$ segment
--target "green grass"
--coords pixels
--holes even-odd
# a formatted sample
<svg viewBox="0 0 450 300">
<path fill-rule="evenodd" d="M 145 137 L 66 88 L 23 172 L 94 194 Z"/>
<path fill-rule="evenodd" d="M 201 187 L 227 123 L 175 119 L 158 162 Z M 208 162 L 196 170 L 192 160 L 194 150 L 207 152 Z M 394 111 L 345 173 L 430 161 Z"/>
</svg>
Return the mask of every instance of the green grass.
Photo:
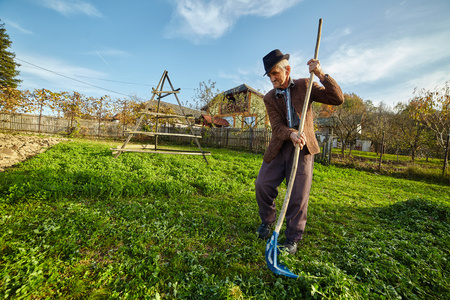
<svg viewBox="0 0 450 300">
<path fill-rule="evenodd" d="M 255 231 L 259 223 L 254 191 L 254 184 L 263 156 L 234 151 L 213 149 L 207 166 L 202 157 L 153 154 L 125 153 L 114 159 L 107 143 L 77 141 L 58 144 L 45 152 L 0 174 L 0 297 L 8 299 L 351 299 L 450 299 L 449 242 L 450 185 L 411 180 L 339 167 L 316 164 L 308 214 L 308 222 L 303 242 L 295 256 L 280 255 L 287 266 L 300 277 L 296 279 L 276 276 L 268 269 L 264 258 L 265 242 L 257 239 Z M 281 207 L 286 187 L 282 185 L 277 205 Z"/>
<path fill-rule="evenodd" d="M 450 185 L 450 169 L 448 166 L 444 176 L 443 173 L 443 159 L 427 158 L 420 157 L 416 158 L 414 162 L 411 161 L 411 157 L 399 155 L 385 154 L 383 156 L 381 166 L 379 162 L 380 155 L 372 152 L 366 152 L 353 150 L 351 157 L 348 150 L 345 151 L 345 156 L 342 156 L 340 149 L 333 149 L 332 154 L 331 164 L 346 168 L 354 168 L 354 169 L 377 173 L 394 177 L 425 181 L 431 183 L 439 183 L 447 185 Z"/>
<path fill-rule="evenodd" d="M 392 154 L 388 154 L 384 153 L 382 159 L 383 162 L 388 163 L 409 164 L 413 164 L 411 160 L 411 156 L 400 155 Z M 429 167 L 436 167 L 442 169 L 443 165 L 443 159 L 431 158 L 419 157 L 415 157 L 414 164 L 421 165 Z M 358 150 L 352 150 L 352 156 L 378 162 L 380 157 L 380 153 L 360 151 Z M 332 151 L 333 154 L 341 155 L 341 149 L 333 148 Z M 345 156 L 348 156 L 350 152 L 348 149 L 344 151 Z"/>
</svg>

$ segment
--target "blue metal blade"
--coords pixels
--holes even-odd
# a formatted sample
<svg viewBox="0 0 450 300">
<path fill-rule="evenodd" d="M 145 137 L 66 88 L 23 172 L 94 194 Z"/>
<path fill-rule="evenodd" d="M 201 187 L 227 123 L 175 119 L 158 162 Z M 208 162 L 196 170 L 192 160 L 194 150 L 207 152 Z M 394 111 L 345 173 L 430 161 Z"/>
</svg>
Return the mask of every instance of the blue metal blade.
<svg viewBox="0 0 450 300">
<path fill-rule="evenodd" d="M 276 232 L 273 232 L 272 236 L 268 241 L 266 245 L 266 250 L 265 254 L 266 262 L 268 266 L 271 271 L 278 275 L 281 275 L 293 278 L 298 278 L 298 275 L 295 274 L 290 271 L 287 267 L 280 263 L 278 263 L 277 257 L 280 251 L 278 245 L 278 235 L 280 235 Z"/>
</svg>

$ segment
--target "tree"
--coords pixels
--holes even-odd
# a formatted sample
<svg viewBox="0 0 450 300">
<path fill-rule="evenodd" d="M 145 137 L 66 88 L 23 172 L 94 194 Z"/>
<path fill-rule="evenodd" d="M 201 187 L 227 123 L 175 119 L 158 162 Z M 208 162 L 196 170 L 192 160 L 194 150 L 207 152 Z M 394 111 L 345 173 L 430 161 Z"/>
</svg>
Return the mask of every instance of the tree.
<svg viewBox="0 0 450 300">
<path fill-rule="evenodd" d="M 333 105 L 329 105 L 316 102 L 313 102 L 312 104 L 312 108 L 315 116 L 318 116 L 318 118 L 327 118 L 331 117 L 333 113 L 336 109 L 338 106 Z"/>
<path fill-rule="evenodd" d="M 31 111 L 38 111 L 39 113 L 39 124 L 38 131 L 40 134 L 41 130 L 41 122 L 43 114 L 44 108 L 47 107 L 53 110 L 55 105 L 53 104 L 58 102 L 54 101 L 54 92 L 53 94 L 50 90 L 44 89 L 35 89 L 33 93 L 31 94 L 30 101 Z"/>
<path fill-rule="evenodd" d="M 397 111 L 395 115 L 392 120 L 391 125 L 398 134 L 398 138 L 394 144 L 398 147 L 397 149 L 408 147 L 411 152 L 411 160 L 414 162 L 417 150 L 420 148 L 426 138 L 424 134 L 425 132 L 425 127 L 419 122 L 412 117 L 415 112 L 415 107 L 410 103 L 408 104 L 398 103 L 395 109 Z"/>
<path fill-rule="evenodd" d="M 112 106 L 114 110 L 115 116 L 119 119 L 122 124 L 122 129 L 124 132 L 127 125 L 132 125 L 136 124 L 138 112 L 141 108 L 140 107 L 141 103 L 139 103 L 137 97 L 132 97 L 129 99 L 121 99 L 119 98 L 115 100 Z"/>
<path fill-rule="evenodd" d="M 364 139 L 370 140 L 374 146 L 375 150 L 377 154 L 380 149 L 380 145 L 383 137 L 383 133 L 385 133 L 385 144 L 391 144 L 392 141 L 395 140 L 395 133 L 391 129 L 391 125 L 392 113 L 384 103 L 380 103 L 379 107 L 367 106 L 367 114 L 366 125 L 363 131 L 363 135 Z"/>
<path fill-rule="evenodd" d="M 91 97 L 87 98 L 87 110 L 88 116 L 92 118 L 97 119 L 98 123 L 98 127 L 97 132 L 98 138 L 100 138 L 101 126 L 102 122 L 105 118 L 110 116 L 111 112 L 111 103 L 110 96 L 106 95 L 104 96 L 99 98 Z"/>
<path fill-rule="evenodd" d="M 15 53 L 8 51 L 8 49 L 12 43 L 4 27 L 4 23 L 0 23 L 0 76 L 0 87 L 4 88 L 5 87 L 16 89 L 21 80 L 16 78 L 20 72 L 16 68 L 21 66 L 14 61 Z"/>
<path fill-rule="evenodd" d="M 199 88 L 195 90 L 195 94 L 194 98 L 195 104 L 192 106 L 196 109 L 201 110 L 205 110 L 211 117 L 211 126 L 215 128 L 214 122 L 216 115 L 220 113 L 220 109 L 222 104 L 226 102 L 226 98 L 224 94 L 219 91 L 216 87 L 216 83 L 208 79 L 208 83 L 203 81 L 199 83 Z"/>
<path fill-rule="evenodd" d="M 412 117 L 423 124 L 429 129 L 434 132 L 436 143 L 441 149 L 445 148 L 447 136 L 450 132 L 450 81 L 447 81 L 445 85 L 441 90 L 437 88 L 433 91 L 423 89 L 414 91 L 415 97 L 411 100 L 410 105 L 414 106 Z"/>
<path fill-rule="evenodd" d="M 28 111 L 28 102 L 27 98 L 29 93 L 27 90 L 23 92 L 14 88 L 6 86 L 0 86 L 0 112 L 5 113 L 13 114 L 19 111 Z"/>
<path fill-rule="evenodd" d="M 367 105 L 371 104 L 370 102 L 366 103 L 358 96 L 354 93 L 350 94 L 344 94 L 345 99 L 344 103 L 336 108 L 331 115 L 334 120 L 334 130 L 340 139 L 342 143 L 341 151 L 343 155 L 348 143 L 350 146 L 350 156 L 351 154 L 352 146 L 356 144 L 356 139 L 360 136 L 362 127 L 364 127 L 367 120 Z"/>
<path fill-rule="evenodd" d="M 62 94 L 61 100 L 62 100 L 59 104 L 59 108 L 62 110 L 64 117 L 70 119 L 70 123 L 69 134 L 74 133 L 75 129 L 75 124 L 77 120 L 84 116 L 88 114 L 85 96 L 75 91 L 71 94 L 67 93 Z"/>
</svg>

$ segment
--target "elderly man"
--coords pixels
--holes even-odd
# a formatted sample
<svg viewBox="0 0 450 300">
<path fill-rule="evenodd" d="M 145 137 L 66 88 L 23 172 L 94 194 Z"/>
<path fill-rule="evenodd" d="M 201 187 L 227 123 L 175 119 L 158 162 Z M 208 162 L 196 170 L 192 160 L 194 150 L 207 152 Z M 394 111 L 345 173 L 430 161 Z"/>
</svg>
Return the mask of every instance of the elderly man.
<svg viewBox="0 0 450 300">
<path fill-rule="evenodd" d="M 297 244 L 302 238 L 306 225 L 309 194 L 312 181 L 314 158 L 314 154 L 319 153 L 320 149 L 314 133 L 313 114 L 311 107 L 313 101 L 331 105 L 341 105 L 344 101 L 344 96 L 339 86 L 329 75 L 324 73 L 318 60 L 312 59 L 308 61 L 309 71 L 314 73 L 323 85 L 322 87 L 314 81 L 308 105 L 304 129 L 303 133 L 298 138 L 298 131 L 299 121 L 304 103 L 309 80 L 305 78 L 293 80 L 290 76 L 291 68 L 288 61 L 290 54 L 283 54 L 280 50 L 276 49 L 267 54 L 263 59 L 265 70 L 273 85 L 273 89 L 264 96 L 264 101 L 272 128 L 272 138 L 264 155 L 262 165 L 255 183 L 257 203 L 259 207 L 259 214 L 262 223 L 257 230 L 259 238 L 265 239 L 270 236 L 272 226 L 276 219 L 276 209 L 274 201 L 278 194 L 278 187 L 286 177 L 288 185 L 295 151 L 295 144 L 299 144 L 301 149 L 298 164 L 297 172 L 286 214 L 286 226 L 284 247 L 291 254 L 295 254 L 297 250 Z"/>
</svg>

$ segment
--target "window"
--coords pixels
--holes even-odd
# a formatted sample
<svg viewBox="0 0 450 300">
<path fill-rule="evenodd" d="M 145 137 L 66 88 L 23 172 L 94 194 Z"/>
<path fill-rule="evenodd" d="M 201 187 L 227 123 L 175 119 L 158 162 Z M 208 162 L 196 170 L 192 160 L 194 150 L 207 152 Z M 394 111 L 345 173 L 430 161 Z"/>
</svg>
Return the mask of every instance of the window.
<svg viewBox="0 0 450 300">
<path fill-rule="evenodd" d="M 227 116 L 222 118 L 225 119 L 229 123 L 231 127 L 234 127 L 234 118 L 231 116 Z"/>
<path fill-rule="evenodd" d="M 244 120 L 244 125 L 247 126 L 254 127 L 256 124 L 256 120 L 255 116 L 250 116 L 252 117 L 245 117 Z"/>
</svg>

